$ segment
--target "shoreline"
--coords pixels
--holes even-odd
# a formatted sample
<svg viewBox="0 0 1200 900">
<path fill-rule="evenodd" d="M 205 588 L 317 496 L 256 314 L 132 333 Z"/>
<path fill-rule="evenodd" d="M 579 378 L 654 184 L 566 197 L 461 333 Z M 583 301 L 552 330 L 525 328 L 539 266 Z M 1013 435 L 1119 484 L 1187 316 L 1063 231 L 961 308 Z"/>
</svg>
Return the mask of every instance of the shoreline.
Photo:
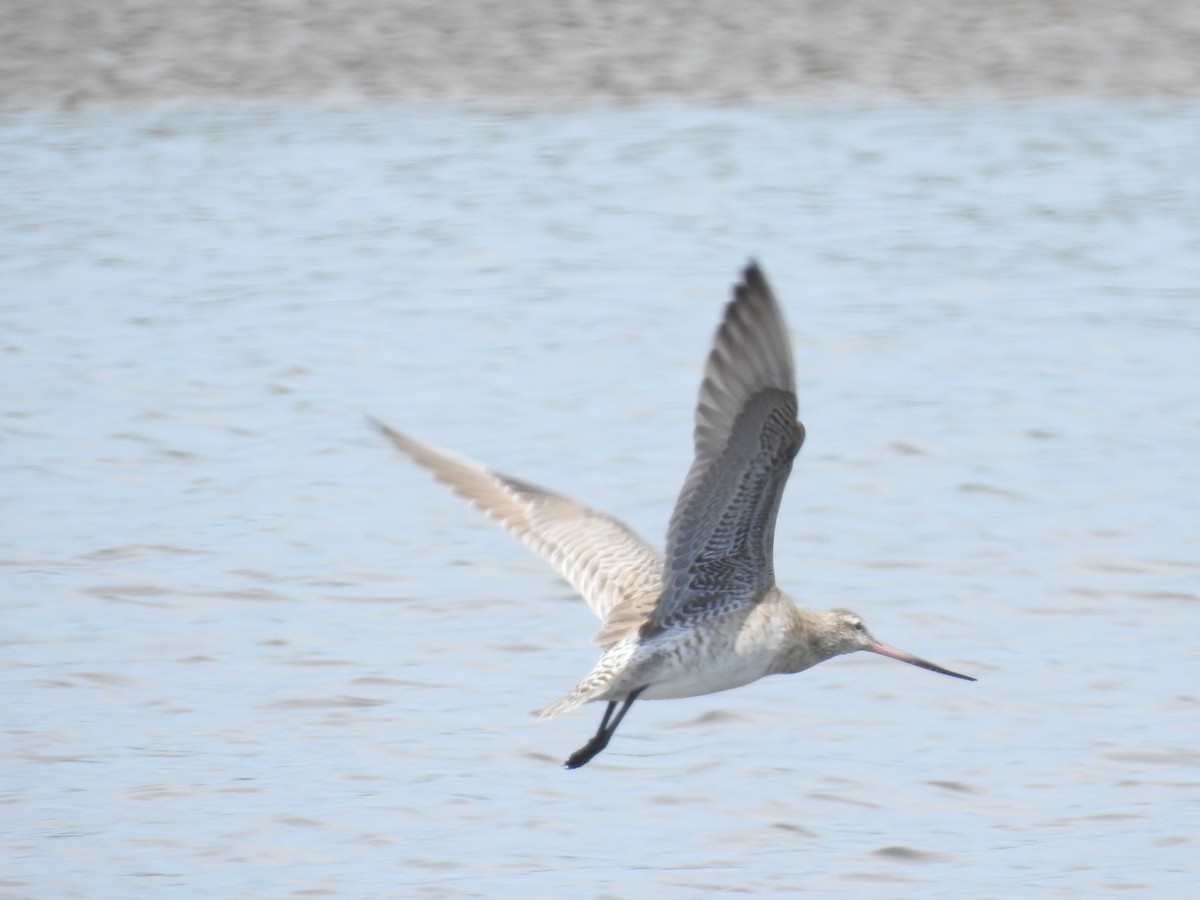
<svg viewBox="0 0 1200 900">
<path fill-rule="evenodd" d="M 674 101 L 715 105 L 796 101 L 835 105 L 971 101 L 1033 101 L 1053 98 L 1136 99 L 1200 97 L 1200 5 L 1187 0 L 1151 0 L 1134 8 L 1105 0 L 1017 0 L 1002 7 L 978 1 L 918 0 L 900 6 L 887 0 L 750 0 L 734 7 L 712 0 L 648 3 L 643 0 L 454 0 L 440 5 L 411 0 L 206 0 L 166 7 L 156 0 L 117 0 L 99 7 L 88 0 L 14 0 L 0 25 L 0 110 L 212 105 L 409 103 L 564 108 L 582 104 L 622 106 Z"/>
</svg>

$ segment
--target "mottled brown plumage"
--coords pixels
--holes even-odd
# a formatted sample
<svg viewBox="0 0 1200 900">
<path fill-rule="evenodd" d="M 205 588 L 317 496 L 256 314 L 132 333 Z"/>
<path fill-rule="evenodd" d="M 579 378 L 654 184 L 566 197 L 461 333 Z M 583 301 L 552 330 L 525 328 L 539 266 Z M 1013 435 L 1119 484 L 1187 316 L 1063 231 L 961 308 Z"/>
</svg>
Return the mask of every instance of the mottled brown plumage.
<svg viewBox="0 0 1200 900">
<path fill-rule="evenodd" d="M 864 649 L 958 678 L 974 680 L 878 642 L 855 613 L 844 610 L 813 610 L 798 606 L 775 584 L 773 561 L 774 529 L 783 489 L 806 432 L 797 417 L 792 357 L 782 314 L 759 267 L 751 263 L 728 306 L 709 355 L 696 412 L 695 456 L 670 521 L 665 558 L 619 521 L 552 492 L 499 473 L 376 424 L 397 447 L 548 560 L 580 593 L 603 624 L 594 641 L 605 649 L 594 669 L 563 698 L 537 711 L 541 718 L 556 715 L 593 700 L 608 701 L 597 735 L 566 761 L 571 769 L 585 764 L 605 747 L 634 700 L 679 698 L 717 692 L 748 684 L 767 675 L 798 672 L 840 654 Z"/>
</svg>

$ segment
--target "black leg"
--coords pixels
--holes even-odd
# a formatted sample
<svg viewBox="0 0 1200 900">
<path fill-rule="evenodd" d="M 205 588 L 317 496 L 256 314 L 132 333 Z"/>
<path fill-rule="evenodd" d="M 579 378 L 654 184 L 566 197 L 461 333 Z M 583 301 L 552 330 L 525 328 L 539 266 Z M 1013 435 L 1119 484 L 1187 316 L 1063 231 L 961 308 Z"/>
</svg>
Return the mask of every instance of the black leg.
<svg viewBox="0 0 1200 900">
<path fill-rule="evenodd" d="M 607 703 L 606 709 L 596 734 L 599 735 L 605 731 L 612 716 L 618 705 L 617 701 L 611 701 Z"/>
<path fill-rule="evenodd" d="M 611 732 L 608 731 L 608 724 L 618 705 L 617 701 L 609 701 L 607 707 L 597 732 L 585 745 L 570 756 L 564 765 L 568 768 L 573 769 L 583 766 L 606 747 L 611 737 Z"/>
<path fill-rule="evenodd" d="M 565 766 L 570 769 L 575 769 L 584 765 L 606 748 L 617 728 L 638 696 L 646 689 L 645 685 L 626 697 L 614 719 L 613 714 L 617 707 L 617 700 L 609 702 L 597 732 L 586 744 L 567 759 Z"/>
</svg>

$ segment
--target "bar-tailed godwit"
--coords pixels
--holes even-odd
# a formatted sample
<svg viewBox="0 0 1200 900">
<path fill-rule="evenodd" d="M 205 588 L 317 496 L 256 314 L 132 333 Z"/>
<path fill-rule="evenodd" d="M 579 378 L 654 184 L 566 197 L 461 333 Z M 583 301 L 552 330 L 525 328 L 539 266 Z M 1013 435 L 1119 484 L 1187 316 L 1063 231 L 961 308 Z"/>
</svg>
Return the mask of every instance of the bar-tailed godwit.
<svg viewBox="0 0 1200 900">
<path fill-rule="evenodd" d="M 774 583 L 773 535 L 782 492 L 806 433 L 799 420 L 792 358 L 783 317 L 762 271 L 751 262 L 734 291 L 708 357 L 696 412 L 695 457 L 670 519 L 665 556 L 616 519 L 557 494 L 413 439 L 375 421 L 394 445 L 549 561 L 584 598 L 603 625 L 592 640 L 604 650 L 593 670 L 564 697 L 537 711 L 539 717 L 554 716 L 594 700 L 608 703 L 596 734 L 566 761 L 567 768 L 582 767 L 605 748 L 635 700 L 697 696 L 743 686 L 768 675 L 797 673 L 838 655 L 865 650 L 959 679 L 975 680 L 889 646 L 874 638 L 859 615 L 844 609 L 815 610 L 799 606 Z"/>
</svg>

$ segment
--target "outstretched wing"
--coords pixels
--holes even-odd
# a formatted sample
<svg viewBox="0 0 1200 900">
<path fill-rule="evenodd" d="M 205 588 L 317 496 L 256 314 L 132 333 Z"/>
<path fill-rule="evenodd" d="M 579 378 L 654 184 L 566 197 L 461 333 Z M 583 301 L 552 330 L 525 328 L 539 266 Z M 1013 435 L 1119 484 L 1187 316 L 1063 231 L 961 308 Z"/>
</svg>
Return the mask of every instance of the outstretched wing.
<svg viewBox="0 0 1200 900">
<path fill-rule="evenodd" d="M 431 472 L 433 476 L 489 516 L 547 561 L 577 590 L 604 625 L 592 640 L 605 648 L 644 623 L 661 591 L 663 557 L 622 522 L 548 490 L 493 471 L 473 461 L 416 440 L 372 419 L 372 423 L 402 452 Z"/>
<path fill-rule="evenodd" d="M 676 505 L 668 532 L 664 590 L 643 634 L 690 623 L 758 602 L 774 583 L 773 558 L 774 529 L 781 497 L 794 459 L 804 440 L 804 427 L 798 422 L 792 359 L 784 319 L 758 265 L 751 263 L 746 269 L 716 335 L 707 363 L 696 412 L 695 458 Z"/>
</svg>

